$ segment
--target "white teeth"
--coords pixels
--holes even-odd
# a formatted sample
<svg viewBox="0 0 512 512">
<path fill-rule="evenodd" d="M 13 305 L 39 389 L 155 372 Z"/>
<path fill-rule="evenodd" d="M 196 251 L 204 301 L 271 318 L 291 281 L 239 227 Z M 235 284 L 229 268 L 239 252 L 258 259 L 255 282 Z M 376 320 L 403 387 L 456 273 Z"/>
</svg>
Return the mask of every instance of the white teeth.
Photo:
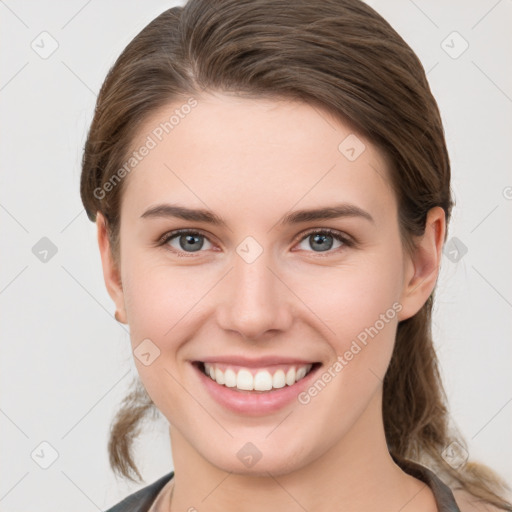
<svg viewBox="0 0 512 512">
<path fill-rule="evenodd" d="M 254 389 L 260 391 L 266 391 L 272 389 L 273 384 L 273 380 L 271 374 L 267 371 L 259 371 L 254 377 Z"/>
<path fill-rule="evenodd" d="M 306 368 L 304 367 L 302 367 L 298 369 L 296 373 L 296 381 L 297 381 L 301 379 L 305 376 L 306 372 Z"/>
<path fill-rule="evenodd" d="M 298 367 L 291 366 L 286 372 L 282 369 L 276 370 L 273 375 L 267 370 L 258 370 L 254 376 L 249 369 L 241 369 L 236 372 L 228 367 L 224 372 L 214 364 L 204 363 L 205 373 L 219 384 L 229 387 L 247 391 L 267 391 L 282 388 L 286 385 L 290 386 L 305 377 L 312 368 L 312 364 L 305 365 Z"/>
<path fill-rule="evenodd" d="M 237 383 L 237 376 L 235 372 L 231 369 L 228 369 L 224 372 L 225 384 L 228 387 L 236 387 Z"/>
<path fill-rule="evenodd" d="M 275 372 L 272 378 L 272 387 L 275 388 L 281 388 L 285 386 L 286 384 L 285 375 L 283 370 L 277 370 L 279 371 Z"/>
<path fill-rule="evenodd" d="M 216 370 L 215 368 L 215 379 L 219 384 L 223 384 L 225 383 L 224 374 L 222 371 L 217 368 Z"/>
<path fill-rule="evenodd" d="M 292 385 L 295 383 L 296 379 L 296 371 L 293 367 L 289 369 L 286 374 L 286 384 L 288 385 Z"/>
<path fill-rule="evenodd" d="M 237 377 L 237 381 L 236 388 L 243 390 L 254 390 L 254 383 L 253 378 L 251 373 L 247 370 L 242 369 L 238 372 Z M 216 374 L 220 370 L 216 369 Z"/>
</svg>

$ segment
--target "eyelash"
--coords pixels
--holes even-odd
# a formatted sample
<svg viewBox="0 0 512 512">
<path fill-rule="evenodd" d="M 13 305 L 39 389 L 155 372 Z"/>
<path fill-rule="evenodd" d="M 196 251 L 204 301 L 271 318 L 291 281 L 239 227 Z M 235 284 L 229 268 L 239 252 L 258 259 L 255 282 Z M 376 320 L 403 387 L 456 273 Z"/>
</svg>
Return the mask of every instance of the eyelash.
<svg viewBox="0 0 512 512">
<path fill-rule="evenodd" d="M 333 250 L 323 251 L 318 252 L 312 251 L 306 251 L 308 252 L 312 252 L 320 256 L 329 255 L 336 253 L 343 249 L 343 247 L 356 247 L 356 241 L 331 228 L 313 228 L 301 234 L 296 243 L 300 243 L 308 237 L 315 234 L 326 234 L 331 236 L 343 244 L 343 246 Z M 186 234 L 203 236 L 211 242 L 206 234 L 199 230 L 185 229 L 179 229 L 164 234 L 158 239 L 157 246 L 163 246 L 178 235 Z M 194 257 L 194 252 L 188 253 L 185 251 L 177 251 L 176 249 L 169 247 L 164 248 L 167 249 L 176 254 L 184 255 L 185 254 L 189 257 Z M 205 251 L 195 251 L 199 253 Z"/>
</svg>

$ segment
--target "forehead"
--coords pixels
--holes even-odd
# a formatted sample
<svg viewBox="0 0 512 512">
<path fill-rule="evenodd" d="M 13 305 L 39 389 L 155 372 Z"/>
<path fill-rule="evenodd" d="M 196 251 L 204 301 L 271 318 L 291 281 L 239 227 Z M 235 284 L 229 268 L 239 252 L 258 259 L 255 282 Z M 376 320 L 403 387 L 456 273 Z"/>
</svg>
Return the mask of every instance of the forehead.
<svg viewBox="0 0 512 512">
<path fill-rule="evenodd" d="M 147 117 L 137 133 L 131 150 L 139 153 L 137 161 L 128 175 L 121 209 L 140 213 L 150 205 L 176 200 L 194 207 L 208 207 L 221 212 L 230 209 L 233 215 L 243 212 L 264 216 L 288 210 L 298 203 L 301 208 L 329 203 L 349 201 L 371 211 L 378 217 L 382 210 L 388 210 L 395 200 L 389 184 L 384 156 L 366 139 L 326 111 L 305 103 L 287 100 L 253 99 L 213 94 L 170 103 Z"/>
</svg>

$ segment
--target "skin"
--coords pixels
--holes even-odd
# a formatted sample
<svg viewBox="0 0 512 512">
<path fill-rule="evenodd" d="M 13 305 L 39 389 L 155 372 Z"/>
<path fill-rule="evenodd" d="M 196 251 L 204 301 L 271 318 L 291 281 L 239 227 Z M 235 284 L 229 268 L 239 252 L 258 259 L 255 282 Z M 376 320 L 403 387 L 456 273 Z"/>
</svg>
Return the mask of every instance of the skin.
<svg viewBox="0 0 512 512">
<path fill-rule="evenodd" d="M 134 357 L 140 378 L 157 407 L 169 421 L 175 473 L 172 510 L 204 509 L 215 511 L 245 510 L 332 511 L 334 506 L 355 512 L 366 510 L 436 511 L 433 495 L 426 485 L 399 469 L 387 451 L 382 421 L 382 382 L 391 357 L 398 322 L 414 315 L 430 296 L 437 279 L 446 226 L 444 212 L 439 206 L 428 212 L 425 234 L 416 240 L 417 249 L 411 256 L 404 250 L 399 233 L 396 197 L 390 188 L 386 160 L 371 142 L 356 134 L 367 147 L 355 161 L 349 161 L 337 147 L 354 130 L 318 108 L 299 102 L 241 98 L 225 94 L 209 94 L 197 97 L 198 105 L 127 175 L 121 207 L 121 266 L 114 264 L 102 214 L 97 215 L 98 237 L 106 286 L 123 321 L 130 326 L 132 349 L 148 337 L 161 353 L 148 367 Z M 307 406 L 295 402 L 272 414 L 249 417 L 226 410 L 209 396 L 189 362 L 221 354 L 298 356 L 330 367 L 365 327 L 371 326 L 396 302 L 401 309 Z M 277 222 L 288 212 L 347 202 L 358 206 L 372 215 L 374 223 L 360 217 L 347 217 L 282 226 Z M 227 228 L 173 218 L 141 218 L 142 212 L 159 203 L 176 203 L 189 208 L 207 208 L 225 220 Z M 179 236 L 161 246 L 155 245 L 163 234 L 181 228 L 201 230 L 206 237 L 199 253 L 180 249 Z M 353 247 L 330 238 L 334 246 L 326 252 L 317 249 L 311 236 L 303 235 L 310 228 L 330 228 L 357 240 Z M 146 118 L 132 147 L 141 147 L 147 136 L 180 105 L 173 102 Z M 261 255 L 250 265 L 236 253 L 236 248 L 249 235 L 264 249 Z M 263 454 L 254 467 L 246 468 L 236 454 L 249 441 Z"/>
</svg>

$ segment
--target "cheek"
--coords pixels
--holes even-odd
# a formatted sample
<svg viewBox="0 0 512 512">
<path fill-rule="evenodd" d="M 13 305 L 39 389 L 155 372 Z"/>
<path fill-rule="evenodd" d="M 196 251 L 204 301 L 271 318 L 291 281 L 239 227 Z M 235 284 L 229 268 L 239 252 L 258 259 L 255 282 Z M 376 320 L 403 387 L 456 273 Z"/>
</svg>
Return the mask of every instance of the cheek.
<svg viewBox="0 0 512 512">
<path fill-rule="evenodd" d="M 397 300 L 399 296 L 393 283 L 389 282 L 384 273 L 380 272 L 374 275 L 367 273 L 356 281 L 348 281 L 344 290 L 336 297 L 338 308 L 330 313 L 334 315 L 333 329 L 337 334 L 336 348 L 338 353 L 356 349 L 351 349 L 354 342 L 365 348 L 371 340 L 378 339 L 381 350 L 385 350 L 384 345 L 389 349 L 393 345 L 394 339 L 394 329 L 397 323 L 397 309 L 401 309 Z"/>
<path fill-rule="evenodd" d="M 346 432 L 363 412 L 382 385 L 393 351 L 399 312 L 403 308 L 398 300 L 400 296 L 399 291 L 400 275 L 395 274 L 396 269 L 389 261 L 388 273 L 379 268 L 369 265 L 364 272 L 354 268 L 352 272 L 340 273 L 340 282 L 324 282 L 323 292 L 310 297 L 308 304 L 330 329 L 322 329 L 332 351 L 329 362 L 308 389 L 298 397 L 299 403 L 305 405 L 305 410 L 314 411 L 315 417 L 328 416 L 322 428 L 327 438 Z"/>
<path fill-rule="evenodd" d="M 179 328 L 179 323 L 189 320 L 186 315 L 193 315 L 193 308 L 208 289 L 207 285 L 208 281 L 190 268 L 177 269 L 165 264 L 152 265 L 142 261 L 134 260 L 133 264 L 127 263 L 125 267 L 126 275 L 123 281 L 123 287 L 128 318 L 134 343 L 140 337 L 153 337 L 163 340 L 171 340 L 173 329 Z"/>
<path fill-rule="evenodd" d="M 321 400 L 337 400 L 335 397 L 345 401 L 359 396 L 361 405 L 373 393 L 385 375 L 393 350 L 399 313 L 403 307 L 399 303 L 402 279 L 401 259 L 395 250 L 390 249 L 389 252 L 381 251 L 358 260 L 357 264 L 343 267 L 326 269 L 317 269 L 314 275 L 308 273 L 296 278 L 294 286 L 300 297 L 307 297 L 306 303 L 308 307 L 318 318 L 315 323 L 316 329 L 323 332 L 332 352 L 330 357 L 331 371 L 329 375 L 324 375 L 325 379 L 334 382 L 328 386 L 332 390 L 337 389 L 335 394 L 326 393 Z M 328 409 L 335 406 L 336 402 L 325 404 Z M 321 382 L 317 388 L 322 389 Z M 332 367 L 338 361 L 336 368 Z"/>
<path fill-rule="evenodd" d="M 191 267 L 173 267 L 167 262 L 154 262 L 151 258 L 142 256 L 126 258 L 123 270 L 123 286 L 127 316 L 129 321 L 131 342 L 135 365 L 143 383 L 156 405 L 164 411 L 166 403 L 182 399 L 182 392 L 176 382 L 183 382 L 191 377 L 183 372 L 191 371 L 188 365 L 180 364 L 186 356 L 188 341 L 194 337 L 195 327 L 201 323 L 202 313 L 207 302 L 202 300 L 215 283 L 218 277 Z"/>
<path fill-rule="evenodd" d="M 188 376 L 182 373 L 188 369 L 179 364 L 178 357 L 181 346 L 187 343 L 189 326 L 196 312 L 195 305 L 203 294 L 200 280 L 193 278 L 191 283 L 190 272 L 179 272 L 165 264 L 154 264 L 150 261 L 133 258 L 130 262 L 126 260 L 123 283 L 125 302 L 130 329 L 130 335 L 134 361 L 138 373 L 145 388 L 158 409 L 170 418 L 176 405 L 184 399 L 183 391 L 177 383 L 186 381 Z"/>
<path fill-rule="evenodd" d="M 401 274 L 400 261 L 392 257 L 387 258 L 375 254 L 375 258 L 368 258 L 365 262 L 337 268 L 317 268 L 290 276 L 288 281 L 309 310 L 315 313 L 326 328 L 322 329 L 338 352 L 345 350 L 350 341 L 362 333 L 361 338 L 364 338 L 364 330 L 377 324 L 378 330 L 389 332 L 389 324 L 397 322 L 397 309 L 401 309 L 398 304 L 401 288 Z M 384 326 L 381 320 L 384 314 Z"/>
</svg>

